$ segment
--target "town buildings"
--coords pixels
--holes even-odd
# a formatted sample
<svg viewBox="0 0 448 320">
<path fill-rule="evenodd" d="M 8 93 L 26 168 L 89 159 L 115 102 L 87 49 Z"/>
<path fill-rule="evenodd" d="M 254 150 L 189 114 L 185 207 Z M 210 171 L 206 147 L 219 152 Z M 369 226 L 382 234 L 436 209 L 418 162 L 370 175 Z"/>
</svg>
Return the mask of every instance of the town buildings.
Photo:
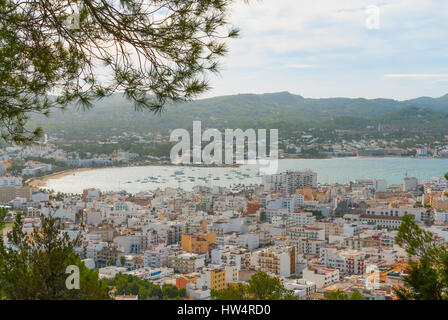
<svg viewBox="0 0 448 320">
<path fill-rule="evenodd" d="M 295 193 L 296 189 L 308 187 L 315 188 L 317 187 L 317 174 L 309 170 L 305 171 L 289 171 L 282 173 L 272 175 L 268 175 L 263 177 L 263 183 L 265 191 L 275 191 L 281 192 L 287 194 L 291 194 Z"/>
<path fill-rule="evenodd" d="M 370 299 L 393 299 L 392 286 L 402 283 L 407 255 L 394 241 L 402 218 L 410 215 L 423 228 L 436 234 L 440 243 L 448 242 L 448 215 L 447 184 L 438 177 L 420 182 L 408 177 L 402 185 L 388 186 L 386 180 L 363 179 L 343 184 L 317 184 L 317 173 L 309 171 L 289 171 L 263 178 L 264 185 L 251 186 L 248 192 L 235 193 L 225 187 L 196 186 L 192 191 L 175 188 L 130 194 L 125 191 L 111 192 L 89 187 L 80 195 L 60 195 L 26 186 L 21 178 L 5 175 L 0 178 L 0 198 L 2 205 L 9 207 L 12 215 L 24 211 L 24 231 L 28 234 L 40 226 L 40 217 L 52 215 L 60 221 L 62 229 L 71 239 L 81 235 L 82 243 L 76 250 L 89 267 L 97 269 L 101 278 L 111 278 L 120 273 L 127 274 L 159 284 L 168 283 L 186 290 L 189 299 L 210 299 L 211 290 L 221 290 L 239 283 L 247 284 L 253 274 L 263 272 L 280 279 L 283 285 L 290 290 L 300 299 L 324 298 L 329 292 L 339 289 L 349 292 L 357 289 Z M 365 286 L 368 266 L 377 266 L 383 271 L 380 289 L 370 289 Z M 26 152 L 47 152 L 42 148 Z M 10 228 L 5 228 L 2 235 L 4 239 Z"/>
</svg>

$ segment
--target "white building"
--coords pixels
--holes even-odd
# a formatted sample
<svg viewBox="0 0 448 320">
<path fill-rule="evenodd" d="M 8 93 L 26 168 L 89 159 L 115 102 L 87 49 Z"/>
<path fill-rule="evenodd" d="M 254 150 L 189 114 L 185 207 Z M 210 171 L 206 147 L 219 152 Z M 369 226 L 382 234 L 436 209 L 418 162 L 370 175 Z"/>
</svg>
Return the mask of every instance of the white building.
<svg viewBox="0 0 448 320">
<path fill-rule="evenodd" d="M 402 206 L 398 207 L 388 206 L 380 206 L 376 207 L 367 208 L 366 215 L 373 216 L 396 217 L 400 218 L 406 215 L 413 215 L 416 222 L 422 222 L 426 216 L 427 208 L 415 208 L 411 206 Z"/>
<path fill-rule="evenodd" d="M 100 268 L 99 271 L 99 278 L 112 278 L 116 275 L 120 273 L 125 273 L 127 270 L 128 269 L 124 267 L 110 266 L 106 266 L 108 267 Z"/>
<path fill-rule="evenodd" d="M 316 221 L 316 219 L 312 212 L 300 212 L 298 213 L 290 213 L 289 218 L 291 220 L 294 222 L 295 226 L 302 226 L 312 224 Z"/>
<path fill-rule="evenodd" d="M 404 192 L 413 191 L 417 190 L 418 186 L 418 179 L 414 177 L 406 177 L 404 180 L 402 187 L 402 189 Z"/>
<path fill-rule="evenodd" d="M 294 245 L 296 248 L 296 252 L 300 254 L 304 254 L 310 256 L 319 256 L 321 248 L 324 247 L 326 242 L 324 240 L 305 238 L 301 238 L 300 236 L 300 238 L 288 240 L 288 243 Z"/>
<path fill-rule="evenodd" d="M 286 279 L 283 281 L 283 285 L 287 290 L 291 290 L 293 291 L 295 296 L 300 300 L 308 300 L 312 294 L 316 293 L 316 289 L 317 289 L 316 283 L 309 281 L 305 279 Z"/>
<path fill-rule="evenodd" d="M 210 300 L 210 290 L 209 288 L 205 288 L 199 287 L 194 283 L 188 283 L 186 286 L 186 292 L 187 296 L 195 300 Z"/>
<path fill-rule="evenodd" d="M 263 176 L 263 183 L 265 191 L 278 191 L 282 192 L 286 194 L 294 194 L 297 188 L 302 188 L 309 187 L 313 188 L 317 188 L 317 173 L 310 170 L 300 171 L 294 171 L 290 170 L 285 172 L 277 174 L 271 175 L 267 175 Z"/>
<path fill-rule="evenodd" d="M 271 210 L 285 209 L 289 212 L 293 212 L 294 211 L 298 208 L 303 207 L 305 203 L 303 194 L 293 194 L 293 195 L 289 197 L 277 198 L 269 200 L 266 204 L 266 209 Z"/>
<path fill-rule="evenodd" d="M 52 170 L 52 166 L 53 165 L 44 163 L 29 161 L 26 163 L 26 167 L 22 170 L 22 174 L 25 175 L 30 175 L 32 176 L 38 174 L 38 173 L 49 172 Z"/>
<path fill-rule="evenodd" d="M 222 264 L 228 266 L 234 266 L 238 268 L 238 269 L 242 269 L 248 266 L 250 262 L 250 256 L 251 254 L 249 250 L 243 249 L 233 246 L 229 246 L 225 248 L 219 248 L 211 250 L 211 259 L 212 263 L 217 264 Z"/>
<path fill-rule="evenodd" d="M 359 275 L 364 274 L 366 269 L 365 259 L 365 255 L 361 252 L 357 250 L 339 250 L 335 248 L 327 248 L 325 247 L 321 249 L 320 261 L 326 268 L 330 268 L 337 269 L 343 274 L 354 275 L 354 274 Z"/>
<path fill-rule="evenodd" d="M 387 190 L 387 181 L 385 180 L 375 180 L 375 182 L 374 186 L 376 191 L 379 192 L 386 192 Z"/>
<path fill-rule="evenodd" d="M 304 238 L 306 239 L 325 240 L 325 229 L 323 228 L 319 228 L 306 226 L 302 226 L 300 227 L 296 227 L 289 230 L 288 231 L 288 235 L 290 239 Z"/>
<path fill-rule="evenodd" d="M 22 184 L 22 178 L 17 177 L 1 176 L 0 177 L 0 188 L 11 188 L 17 186 L 21 186 Z"/>
<path fill-rule="evenodd" d="M 295 246 L 273 246 L 265 249 L 254 251 L 251 258 L 251 262 L 255 267 L 261 271 L 270 273 L 285 277 L 289 277 L 295 273 L 296 259 L 295 250 Z"/>
<path fill-rule="evenodd" d="M 144 252 L 144 267 L 159 268 L 168 266 L 169 262 L 169 258 L 170 252 L 165 246 L 161 245 L 156 247 L 156 248 L 152 250 L 148 250 Z"/>
<path fill-rule="evenodd" d="M 317 288 L 322 288 L 330 285 L 335 283 L 339 281 L 340 275 L 339 270 L 319 267 L 308 267 L 303 270 L 303 279 L 316 283 Z"/>
</svg>

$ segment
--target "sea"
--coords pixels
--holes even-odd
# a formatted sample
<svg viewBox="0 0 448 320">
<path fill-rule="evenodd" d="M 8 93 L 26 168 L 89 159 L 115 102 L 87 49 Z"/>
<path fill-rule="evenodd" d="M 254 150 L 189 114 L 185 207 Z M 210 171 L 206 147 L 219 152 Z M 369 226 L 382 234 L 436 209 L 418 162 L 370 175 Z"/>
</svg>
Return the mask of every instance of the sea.
<svg viewBox="0 0 448 320">
<path fill-rule="evenodd" d="M 144 191 L 152 191 L 169 187 L 187 190 L 192 190 L 194 186 L 200 185 L 209 187 L 216 186 L 237 187 L 254 185 L 262 183 L 262 173 L 260 173 L 260 165 L 244 165 L 237 167 L 199 167 L 177 166 L 153 166 L 144 166 L 95 169 L 79 172 L 54 179 L 47 180 L 45 188 L 58 192 L 78 194 L 87 188 L 100 188 L 103 192 L 114 191 L 126 191 L 130 193 L 136 193 Z M 437 176 L 443 176 L 448 170 L 448 159 L 422 158 L 366 158 L 355 157 L 351 158 L 311 159 L 284 159 L 278 160 L 278 172 L 289 170 L 311 170 L 317 173 L 319 184 L 346 183 L 360 179 L 385 179 L 389 185 L 402 184 L 404 177 L 415 177 L 421 181 Z"/>
</svg>

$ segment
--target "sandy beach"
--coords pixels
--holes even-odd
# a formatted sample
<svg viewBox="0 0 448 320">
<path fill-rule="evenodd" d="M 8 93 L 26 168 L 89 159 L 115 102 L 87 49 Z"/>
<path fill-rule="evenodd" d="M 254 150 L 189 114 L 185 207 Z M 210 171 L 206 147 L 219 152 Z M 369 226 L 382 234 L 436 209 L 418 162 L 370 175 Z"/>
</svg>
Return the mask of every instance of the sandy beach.
<svg viewBox="0 0 448 320">
<path fill-rule="evenodd" d="M 69 175 L 77 173 L 82 172 L 93 170 L 93 168 L 79 168 L 75 169 L 72 169 L 59 172 L 40 177 L 36 178 L 32 178 L 28 183 L 29 186 L 36 187 L 42 187 L 46 185 L 46 181 L 50 179 L 58 179 L 63 177 Z"/>
<path fill-rule="evenodd" d="M 46 186 L 47 180 L 52 179 L 58 179 L 71 174 L 93 170 L 111 169 L 116 168 L 124 168 L 128 166 L 109 166 L 111 167 L 89 168 L 82 168 L 72 169 L 50 174 L 41 177 L 31 178 L 26 184 L 33 187 L 41 187 Z M 157 166 L 176 166 L 172 164 L 164 164 L 148 163 L 150 164 L 132 165 L 128 167 L 136 167 Z M 178 167 L 206 167 L 204 168 L 211 167 L 238 167 L 241 165 L 228 165 L 208 166 L 186 165 L 182 165 Z"/>
</svg>

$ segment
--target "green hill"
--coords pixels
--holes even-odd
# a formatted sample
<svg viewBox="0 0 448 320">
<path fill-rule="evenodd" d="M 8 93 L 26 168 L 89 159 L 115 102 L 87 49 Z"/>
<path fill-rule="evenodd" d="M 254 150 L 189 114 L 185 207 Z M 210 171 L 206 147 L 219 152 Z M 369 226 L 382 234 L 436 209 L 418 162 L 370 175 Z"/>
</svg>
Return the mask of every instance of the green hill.
<svg viewBox="0 0 448 320">
<path fill-rule="evenodd" d="M 406 101 L 400 101 L 389 99 L 359 99 L 339 98 L 311 99 L 285 92 L 256 95 L 257 94 L 242 94 L 205 99 L 167 106 L 165 111 L 159 116 L 146 111 L 136 111 L 131 103 L 118 94 L 94 103 L 94 108 L 84 111 L 74 106 L 70 107 L 64 112 L 56 111 L 51 114 L 50 118 L 34 117 L 31 126 L 42 126 L 47 132 L 62 131 L 70 135 L 91 137 L 96 134 L 112 133 L 132 130 L 141 132 L 156 131 L 178 128 L 191 128 L 193 120 L 202 120 L 203 127 L 230 128 L 277 128 L 288 131 L 292 128 L 327 127 L 336 127 L 342 129 L 354 127 L 359 128 L 380 123 L 390 123 L 394 125 L 416 126 L 425 128 L 435 124 L 437 128 L 446 128 L 448 108 L 448 95 L 438 98 L 424 97 Z"/>
</svg>

